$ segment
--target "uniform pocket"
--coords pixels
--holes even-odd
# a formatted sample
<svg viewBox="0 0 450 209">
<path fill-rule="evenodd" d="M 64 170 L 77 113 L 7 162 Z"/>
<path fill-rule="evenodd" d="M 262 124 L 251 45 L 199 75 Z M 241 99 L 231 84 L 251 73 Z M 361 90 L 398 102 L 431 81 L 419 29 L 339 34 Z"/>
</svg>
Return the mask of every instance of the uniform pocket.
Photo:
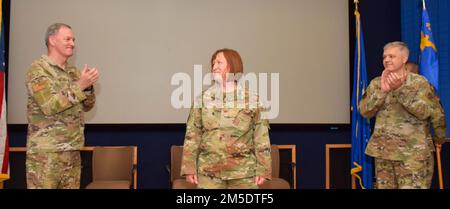
<svg viewBox="0 0 450 209">
<path fill-rule="evenodd" d="M 247 109 L 241 109 L 237 111 L 233 118 L 232 122 L 233 126 L 240 130 L 245 131 L 247 131 L 251 129 L 252 127 L 253 116 L 253 112 L 251 110 Z"/>
</svg>

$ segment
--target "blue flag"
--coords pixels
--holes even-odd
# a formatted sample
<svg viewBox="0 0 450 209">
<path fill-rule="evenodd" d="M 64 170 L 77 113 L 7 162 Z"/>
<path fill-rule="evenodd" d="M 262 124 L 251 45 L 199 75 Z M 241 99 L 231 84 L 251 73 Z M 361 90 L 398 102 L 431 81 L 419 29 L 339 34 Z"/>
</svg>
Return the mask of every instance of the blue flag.
<svg viewBox="0 0 450 209">
<path fill-rule="evenodd" d="M 421 40 L 420 45 L 421 54 L 420 55 L 420 73 L 429 81 L 431 85 L 433 85 L 437 92 L 439 89 L 439 65 L 438 61 L 437 50 L 432 34 L 431 26 L 428 14 L 426 9 L 424 5 L 422 15 Z"/>
<path fill-rule="evenodd" d="M 370 122 L 367 118 L 362 117 L 358 110 L 358 105 L 362 97 L 364 91 L 368 85 L 367 80 L 366 65 L 364 43 L 362 29 L 360 19 L 360 15 L 356 6 L 355 14 L 356 20 L 356 38 L 355 49 L 353 87 L 351 112 L 352 110 L 352 137 L 351 160 L 351 175 L 359 179 L 360 187 L 366 189 L 373 189 L 373 159 L 369 156 L 365 155 L 365 150 L 370 137 Z"/>
</svg>

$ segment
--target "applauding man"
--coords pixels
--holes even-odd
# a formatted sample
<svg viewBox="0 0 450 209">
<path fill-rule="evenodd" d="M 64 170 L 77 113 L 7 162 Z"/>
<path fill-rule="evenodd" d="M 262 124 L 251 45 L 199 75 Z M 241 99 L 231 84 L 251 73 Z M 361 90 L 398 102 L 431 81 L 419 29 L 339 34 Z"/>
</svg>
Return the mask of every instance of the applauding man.
<svg viewBox="0 0 450 209">
<path fill-rule="evenodd" d="M 384 46 L 383 61 L 384 69 L 381 76 L 373 79 L 365 91 L 358 107 L 360 112 L 364 117 L 369 118 L 376 116 L 376 122 L 374 130 L 365 152 L 375 158 L 376 184 L 378 189 L 397 189 L 430 188 L 434 167 L 433 153 L 434 149 L 433 142 L 439 144 L 444 142 L 446 130 L 445 118 L 442 107 L 429 82 L 423 76 L 407 71 L 405 65 L 408 61 L 409 51 L 407 45 L 402 42 L 391 42 Z M 431 137 L 429 130 L 429 119 L 434 129 L 435 137 Z"/>
<path fill-rule="evenodd" d="M 80 187 L 81 164 L 80 148 L 84 146 L 84 123 L 83 112 L 91 110 L 95 102 L 94 85 L 100 77 L 96 68 L 89 68 L 86 64 L 81 72 L 74 67 L 68 66 L 67 61 L 73 54 L 75 46 L 75 38 L 70 26 L 62 23 L 55 23 L 47 29 L 45 40 L 48 49 L 48 53 L 32 63 L 27 73 L 26 83 L 28 91 L 28 99 L 27 110 L 28 124 L 26 168 L 27 174 L 27 188 L 37 189 L 41 188 L 52 189 L 62 189 L 67 188 L 76 189 Z"/>
</svg>

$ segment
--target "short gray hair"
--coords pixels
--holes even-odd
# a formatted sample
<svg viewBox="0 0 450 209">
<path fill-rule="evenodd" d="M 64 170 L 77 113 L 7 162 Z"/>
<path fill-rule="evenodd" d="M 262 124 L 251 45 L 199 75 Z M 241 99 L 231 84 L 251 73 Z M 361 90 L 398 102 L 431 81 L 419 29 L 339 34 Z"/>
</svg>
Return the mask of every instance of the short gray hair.
<svg viewBox="0 0 450 209">
<path fill-rule="evenodd" d="M 399 41 L 393 41 L 395 42 L 390 42 L 385 45 L 383 49 L 385 50 L 389 48 L 395 47 L 399 48 L 400 52 L 405 53 L 403 54 L 407 56 L 405 57 L 409 57 L 409 49 L 407 44 L 403 42 Z"/>
<path fill-rule="evenodd" d="M 61 27 L 65 27 L 71 29 L 71 26 L 68 25 L 63 23 L 55 23 L 51 25 L 47 28 L 47 30 L 45 36 L 45 43 L 48 48 L 49 38 L 49 37 L 54 35 L 58 32 Z"/>
</svg>

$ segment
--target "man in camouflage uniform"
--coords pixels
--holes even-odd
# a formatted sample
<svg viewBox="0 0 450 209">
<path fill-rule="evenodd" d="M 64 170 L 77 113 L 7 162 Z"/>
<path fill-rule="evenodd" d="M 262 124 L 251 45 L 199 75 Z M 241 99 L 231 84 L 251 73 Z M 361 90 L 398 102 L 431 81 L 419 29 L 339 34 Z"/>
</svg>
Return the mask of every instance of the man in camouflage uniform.
<svg viewBox="0 0 450 209">
<path fill-rule="evenodd" d="M 418 74 L 407 72 L 405 65 L 408 59 L 409 53 L 407 45 L 402 42 L 392 42 L 385 45 L 383 56 L 383 64 L 385 68 L 381 76 L 373 79 L 365 91 L 359 105 L 359 111 L 364 117 L 369 118 L 376 116 L 376 122 L 374 132 L 366 148 L 366 154 L 375 157 L 375 166 L 377 182 L 377 188 L 382 189 L 396 188 L 403 189 L 421 188 L 423 189 L 430 188 L 434 169 L 434 160 L 433 156 L 434 146 L 433 142 L 440 145 L 445 142 L 446 127 L 445 118 L 442 107 L 432 87 L 425 78 Z M 429 130 L 429 119 L 434 129 L 435 137 L 431 137 Z"/>
<path fill-rule="evenodd" d="M 412 62 L 407 62 L 405 68 L 406 66 L 406 69 L 407 71 L 412 73 L 419 74 L 419 67 L 416 63 Z"/>
<path fill-rule="evenodd" d="M 45 41 L 48 51 L 47 55 L 43 55 L 40 59 L 33 62 L 27 73 L 26 85 L 28 90 L 27 116 L 28 120 L 27 149 L 26 165 L 27 175 L 27 188 L 70 188 L 75 189 L 80 187 L 81 159 L 79 150 L 84 144 L 84 123 L 83 112 L 88 111 L 94 106 L 95 100 L 93 85 L 99 78 L 98 69 L 85 67 L 81 72 L 73 67 L 67 66 L 67 61 L 73 54 L 75 38 L 70 26 L 62 23 L 55 23 L 47 29 Z"/>
<path fill-rule="evenodd" d="M 236 81 L 226 82 L 225 73 L 242 73 L 242 62 L 239 55 L 236 51 L 228 49 L 217 50 L 211 60 L 214 76 L 222 78 L 196 99 L 189 115 L 184 145 L 181 174 L 185 176 L 188 182 L 196 184 L 200 188 L 258 188 L 266 179 L 270 179 L 272 170 L 271 165 L 270 142 L 268 132 L 269 128 L 268 121 L 261 117 L 261 109 L 256 102 L 257 98 L 256 94 L 249 93 L 248 89 L 237 87 Z"/>
</svg>

